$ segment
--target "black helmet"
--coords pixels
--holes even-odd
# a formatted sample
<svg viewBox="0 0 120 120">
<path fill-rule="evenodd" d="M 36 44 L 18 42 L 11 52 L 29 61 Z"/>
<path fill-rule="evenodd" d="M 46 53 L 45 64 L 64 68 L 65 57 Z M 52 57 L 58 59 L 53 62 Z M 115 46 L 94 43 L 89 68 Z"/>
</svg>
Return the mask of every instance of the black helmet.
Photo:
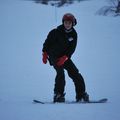
<svg viewBox="0 0 120 120">
<path fill-rule="evenodd" d="M 69 20 L 67 21 L 72 21 L 74 27 L 77 23 L 77 21 L 73 14 L 69 13 L 67 13 L 65 14 L 64 15 L 62 19 L 62 23 L 64 23 L 65 19 L 66 21 Z"/>
</svg>

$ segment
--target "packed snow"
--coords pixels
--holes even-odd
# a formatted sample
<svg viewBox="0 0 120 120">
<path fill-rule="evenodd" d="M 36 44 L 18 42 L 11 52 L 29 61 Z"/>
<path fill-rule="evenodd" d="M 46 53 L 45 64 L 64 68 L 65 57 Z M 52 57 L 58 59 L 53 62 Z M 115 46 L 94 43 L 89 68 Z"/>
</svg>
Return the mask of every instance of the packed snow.
<svg viewBox="0 0 120 120">
<path fill-rule="evenodd" d="M 40 4 L 36 4 L 32 1 L 8 0 L 1 0 L 0 3 L 0 120 L 68 120 L 120 120 L 120 113 L 119 115 L 120 108 L 120 95 L 119 97 L 120 90 L 119 86 L 120 74 L 120 53 L 119 55 L 120 47 L 120 17 L 104 16 L 100 16 L 95 14 L 98 9 L 102 7 L 106 4 L 105 0 L 97 1 L 99 0 L 94 0 L 77 3 L 77 2 L 69 6 L 62 7 L 58 8 L 52 6 L 48 6 Z M 78 42 L 76 50 L 72 58 L 81 73 L 84 77 L 86 83 L 87 91 L 90 95 L 90 99 L 108 98 L 108 102 L 104 104 L 63 104 L 65 103 L 57 104 L 33 104 L 32 101 L 34 99 L 38 99 L 42 101 L 52 101 L 53 97 L 54 78 L 56 74 L 53 68 L 49 64 L 45 65 L 42 62 L 42 47 L 48 33 L 52 29 L 60 25 L 63 14 L 68 12 L 73 13 L 77 19 L 77 24 L 75 28 L 78 34 Z M 75 95 L 74 86 L 72 81 L 66 73 L 66 100 L 75 100 Z"/>
</svg>

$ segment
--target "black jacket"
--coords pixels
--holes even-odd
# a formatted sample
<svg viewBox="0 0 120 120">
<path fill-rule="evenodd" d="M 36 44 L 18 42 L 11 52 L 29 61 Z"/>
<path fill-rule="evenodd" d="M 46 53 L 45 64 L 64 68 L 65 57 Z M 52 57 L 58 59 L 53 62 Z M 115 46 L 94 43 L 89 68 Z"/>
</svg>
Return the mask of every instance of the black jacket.
<svg viewBox="0 0 120 120">
<path fill-rule="evenodd" d="M 43 52 L 47 52 L 49 56 L 49 58 L 53 58 L 56 59 L 64 55 L 68 56 L 70 58 L 74 52 L 76 47 L 77 41 L 77 34 L 74 28 L 70 29 L 72 30 L 68 32 L 66 32 L 64 27 L 65 26 L 61 25 L 59 26 L 55 29 L 51 30 L 48 35 L 46 40 L 45 41 L 43 45 L 43 49 L 42 50 Z"/>
</svg>

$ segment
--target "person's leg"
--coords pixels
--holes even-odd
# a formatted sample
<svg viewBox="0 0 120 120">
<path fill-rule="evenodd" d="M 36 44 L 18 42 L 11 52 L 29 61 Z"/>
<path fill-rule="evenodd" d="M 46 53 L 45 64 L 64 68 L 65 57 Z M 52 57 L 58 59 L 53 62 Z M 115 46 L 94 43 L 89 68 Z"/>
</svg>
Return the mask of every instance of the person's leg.
<svg viewBox="0 0 120 120">
<path fill-rule="evenodd" d="M 54 102 L 64 102 L 65 100 L 64 96 L 65 94 L 64 95 L 65 83 L 65 76 L 63 67 L 59 67 L 55 66 L 54 67 L 56 71 L 56 75 L 54 89 Z"/>
<path fill-rule="evenodd" d="M 86 91 L 84 79 L 80 73 L 79 72 L 79 71 L 75 65 L 70 58 L 66 63 L 65 61 L 64 67 L 67 71 L 69 76 L 73 81 L 75 86 L 76 96 L 76 101 L 81 100 L 83 98 L 84 100 L 83 95 L 85 95 L 85 91 Z"/>
</svg>

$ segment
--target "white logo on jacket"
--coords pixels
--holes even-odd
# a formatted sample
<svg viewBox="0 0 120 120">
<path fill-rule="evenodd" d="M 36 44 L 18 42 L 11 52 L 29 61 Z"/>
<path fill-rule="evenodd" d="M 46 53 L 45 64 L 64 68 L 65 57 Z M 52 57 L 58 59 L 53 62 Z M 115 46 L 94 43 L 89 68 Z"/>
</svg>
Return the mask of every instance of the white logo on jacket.
<svg viewBox="0 0 120 120">
<path fill-rule="evenodd" d="M 73 39 L 71 36 L 69 39 L 68 37 L 68 41 L 71 41 L 69 42 L 73 41 Z"/>
</svg>

